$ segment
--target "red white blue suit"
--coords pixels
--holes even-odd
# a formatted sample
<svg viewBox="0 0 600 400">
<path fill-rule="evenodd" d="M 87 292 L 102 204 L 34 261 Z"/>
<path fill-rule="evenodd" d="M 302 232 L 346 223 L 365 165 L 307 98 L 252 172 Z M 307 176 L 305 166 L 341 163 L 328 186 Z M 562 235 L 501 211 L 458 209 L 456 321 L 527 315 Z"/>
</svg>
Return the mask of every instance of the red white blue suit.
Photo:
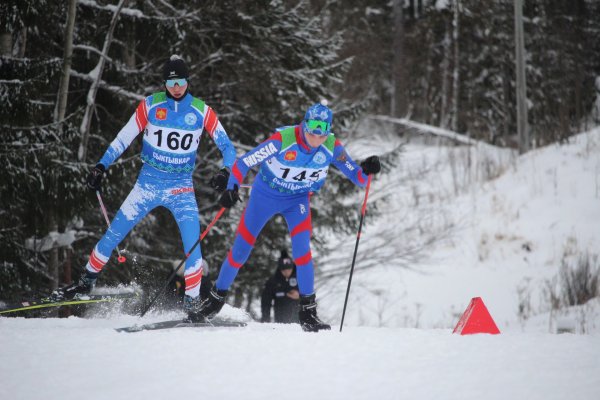
<svg viewBox="0 0 600 400">
<path fill-rule="evenodd" d="M 235 158 L 235 150 L 214 111 L 201 100 L 187 94 L 181 99 L 176 101 L 164 92 L 159 92 L 145 98 L 139 105 L 127 124 L 123 127 L 100 161 L 106 169 L 123 153 L 140 132 L 144 132 L 141 156 L 144 163 L 134 187 L 117 213 L 109 228 L 93 250 L 86 266 L 87 271 L 92 274 L 98 274 L 108 260 L 111 253 L 137 223 L 153 209 L 159 206 L 167 208 L 173 215 L 180 230 L 185 254 L 189 251 L 200 235 L 200 223 L 192 178 L 195 162 L 196 153 L 203 131 L 207 132 L 222 153 L 224 166 L 231 168 Z M 186 260 L 185 271 L 186 294 L 192 297 L 198 297 L 202 272 L 202 253 L 199 245 Z"/>
<path fill-rule="evenodd" d="M 304 137 L 302 125 L 281 128 L 258 146 L 237 159 L 233 166 L 228 183 L 228 190 L 241 185 L 248 171 L 255 166 L 260 166 L 259 172 L 253 183 L 250 199 L 239 223 L 233 245 L 222 265 L 216 284 L 217 290 L 228 290 L 239 270 L 248 258 L 258 235 L 270 218 L 279 213 L 286 220 L 291 237 L 293 258 L 297 267 L 297 275 L 300 295 L 307 296 L 314 293 L 314 269 L 310 246 L 310 237 L 312 232 L 310 202 L 311 194 L 317 192 L 325 182 L 330 164 L 334 165 L 355 184 L 361 187 L 366 186 L 367 177 L 362 170 L 347 154 L 343 146 L 335 137 L 333 133 L 329 134 L 326 141 L 318 147 L 312 148 L 308 145 Z"/>
</svg>

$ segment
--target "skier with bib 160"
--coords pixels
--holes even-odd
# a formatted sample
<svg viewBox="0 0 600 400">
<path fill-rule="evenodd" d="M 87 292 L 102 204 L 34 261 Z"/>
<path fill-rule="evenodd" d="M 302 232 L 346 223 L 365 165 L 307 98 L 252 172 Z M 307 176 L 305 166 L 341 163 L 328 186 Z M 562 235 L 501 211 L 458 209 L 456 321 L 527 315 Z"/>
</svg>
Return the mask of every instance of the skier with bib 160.
<svg viewBox="0 0 600 400">
<path fill-rule="evenodd" d="M 94 286 L 98 275 L 114 250 L 136 224 L 156 207 L 163 206 L 172 213 L 179 227 L 185 254 L 189 251 L 200 236 L 200 222 L 192 178 L 197 150 L 202 133 L 206 131 L 222 153 L 224 166 L 209 182 L 218 192 L 226 189 L 230 169 L 235 160 L 235 150 L 213 109 L 188 92 L 188 69 L 183 59 L 174 55 L 164 64 L 163 71 L 165 91 L 152 94 L 141 101 L 132 117 L 119 133 L 88 177 L 86 182 L 89 189 L 96 191 L 101 190 L 101 180 L 106 170 L 126 149 L 139 134 L 143 131 L 143 144 L 141 154 L 143 165 L 136 183 L 104 235 L 91 252 L 84 274 L 77 283 L 54 291 L 53 296 L 55 300 L 69 299 L 79 293 L 89 293 Z M 200 246 L 196 246 L 185 262 L 185 287 L 184 306 L 187 310 L 200 303 L 199 293 L 202 274 L 202 256 Z"/>
<path fill-rule="evenodd" d="M 220 203 L 223 207 L 230 208 L 239 200 L 238 189 L 251 167 L 260 166 L 260 170 L 253 183 L 250 198 L 239 223 L 233 245 L 222 265 L 215 286 L 197 309 L 188 312 L 188 319 L 195 322 L 204 321 L 211 318 L 221 310 L 229 288 L 242 265 L 246 262 L 260 232 L 269 219 L 276 214 L 282 214 L 286 221 L 291 237 L 293 258 L 297 268 L 297 278 L 300 296 L 299 320 L 304 331 L 316 331 L 330 329 L 330 325 L 323 322 L 317 316 L 314 282 L 314 270 L 310 247 L 310 238 L 312 231 L 310 201 L 310 195 L 318 191 L 324 183 L 330 163 L 334 165 L 359 187 L 366 187 L 367 175 L 380 172 L 380 163 L 377 156 L 369 157 L 358 166 L 347 154 L 342 145 L 331 132 L 333 112 L 324 104 L 315 104 L 308 109 L 301 124 L 279 129 L 259 145 L 236 160 L 225 191 L 221 196 Z"/>
</svg>

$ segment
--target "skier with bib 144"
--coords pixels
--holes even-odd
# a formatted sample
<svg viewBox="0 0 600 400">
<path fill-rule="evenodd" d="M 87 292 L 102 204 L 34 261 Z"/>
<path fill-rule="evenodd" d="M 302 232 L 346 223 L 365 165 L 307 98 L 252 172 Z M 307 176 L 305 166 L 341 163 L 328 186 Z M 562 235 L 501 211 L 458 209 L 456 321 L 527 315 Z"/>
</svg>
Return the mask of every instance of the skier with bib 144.
<svg viewBox="0 0 600 400">
<path fill-rule="evenodd" d="M 222 265 L 215 286 L 197 309 L 188 312 L 188 319 L 195 322 L 204 321 L 211 318 L 221 310 L 227 293 L 239 270 L 248 258 L 258 235 L 270 218 L 276 214 L 282 214 L 286 221 L 291 237 L 293 258 L 297 268 L 297 278 L 300 296 L 299 320 L 303 330 L 308 331 L 328 330 L 331 326 L 318 319 L 314 283 L 314 269 L 310 246 L 310 238 L 312 231 L 310 201 L 310 196 L 319 190 L 325 181 L 330 163 L 334 165 L 359 187 L 366 187 L 367 175 L 380 172 L 380 163 L 377 156 L 372 156 L 363 161 L 360 167 L 348 156 L 342 145 L 331 132 L 333 112 L 324 104 L 315 104 L 307 110 L 304 119 L 299 125 L 281 128 L 256 147 L 237 159 L 232 168 L 226 191 L 221 195 L 220 204 L 229 209 L 239 200 L 238 190 L 249 170 L 256 166 L 260 166 L 259 172 L 254 181 L 248 203 L 239 223 L 233 245 Z"/>
<path fill-rule="evenodd" d="M 221 152 L 224 166 L 211 180 L 210 185 L 218 191 L 226 190 L 230 169 L 236 158 L 235 150 L 213 109 L 188 92 L 188 69 L 183 59 L 174 55 L 164 64 L 163 71 L 165 91 L 152 94 L 141 101 L 132 117 L 120 132 L 87 178 L 87 187 L 98 192 L 101 188 L 101 180 L 106 170 L 126 149 L 139 134 L 143 131 L 143 142 L 141 156 L 143 164 L 137 181 L 104 235 L 91 252 L 84 274 L 78 282 L 55 291 L 52 296 L 58 300 L 71 298 L 79 293 L 89 293 L 94 286 L 98 275 L 114 250 L 136 224 L 156 207 L 163 206 L 172 213 L 178 225 L 186 255 L 200 236 L 200 224 L 192 177 L 196 154 L 202 133 L 205 129 Z M 202 274 L 202 256 L 200 246 L 196 247 L 185 262 L 185 287 L 184 306 L 187 310 L 200 303 L 199 292 Z"/>
</svg>

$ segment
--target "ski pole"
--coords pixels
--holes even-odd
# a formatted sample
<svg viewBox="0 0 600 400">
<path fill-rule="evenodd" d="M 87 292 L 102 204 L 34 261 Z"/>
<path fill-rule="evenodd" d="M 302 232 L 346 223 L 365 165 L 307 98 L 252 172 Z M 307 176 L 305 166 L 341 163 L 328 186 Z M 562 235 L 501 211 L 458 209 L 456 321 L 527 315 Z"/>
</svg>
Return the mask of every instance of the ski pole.
<svg viewBox="0 0 600 400">
<path fill-rule="evenodd" d="M 356 258 L 359 241 L 362 229 L 363 222 L 366 211 L 367 200 L 371 182 L 372 175 L 368 175 L 368 180 L 364 199 L 361 212 L 361 215 L 357 237 L 353 257 L 348 283 L 344 304 L 342 317 L 340 327 L 340 333 L 342 331 L 346 309 L 351 285 L 352 279 Z"/>
<path fill-rule="evenodd" d="M 107 224 L 108 228 L 110 228 L 110 223 L 105 206 L 104 205 L 100 192 L 101 191 L 96 191 L 97 197 L 98 198 L 101 209 Z M 116 248 L 118 255 L 118 261 L 119 263 L 123 263 L 126 261 L 126 257 L 122 255 L 120 250 L 118 246 Z"/>
<path fill-rule="evenodd" d="M 189 257 L 194 250 L 199 244 L 207 234 L 224 212 L 227 209 L 223 206 L 216 215 L 212 221 L 194 244 L 190 250 L 186 253 L 185 257 L 174 270 L 168 278 L 164 285 L 141 313 L 140 318 L 144 316 L 147 312 L 166 289 L 181 267 Z"/>
</svg>

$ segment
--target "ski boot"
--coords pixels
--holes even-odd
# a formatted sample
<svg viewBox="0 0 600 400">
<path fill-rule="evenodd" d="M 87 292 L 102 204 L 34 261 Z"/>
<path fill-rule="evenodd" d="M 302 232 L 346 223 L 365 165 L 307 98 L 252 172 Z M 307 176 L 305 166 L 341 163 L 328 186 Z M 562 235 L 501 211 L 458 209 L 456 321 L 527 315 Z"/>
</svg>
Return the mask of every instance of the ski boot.
<svg viewBox="0 0 600 400">
<path fill-rule="evenodd" d="M 325 323 L 318 318 L 317 313 L 317 307 L 316 298 L 315 294 L 308 296 L 300 296 L 300 302 L 299 319 L 302 329 L 307 332 L 317 332 L 321 330 L 330 330 L 331 326 Z"/>
<path fill-rule="evenodd" d="M 183 307 L 184 311 L 188 313 L 198 311 L 202 302 L 202 300 L 200 296 L 194 297 L 192 297 L 188 295 L 184 295 L 183 303 Z"/>
<path fill-rule="evenodd" d="M 89 294 L 95 285 L 98 274 L 88 272 L 82 276 L 78 282 L 72 284 L 65 287 L 54 290 L 50 296 L 53 301 L 61 301 L 73 299 L 76 295 L 81 294 Z"/>
<path fill-rule="evenodd" d="M 222 308 L 225 302 L 225 298 L 228 292 L 227 290 L 218 290 L 213 288 L 206 299 L 203 299 L 198 306 L 188 311 L 188 316 L 186 321 L 195 323 L 202 322 L 206 322 L 216 315 Z"/>
</svg>

